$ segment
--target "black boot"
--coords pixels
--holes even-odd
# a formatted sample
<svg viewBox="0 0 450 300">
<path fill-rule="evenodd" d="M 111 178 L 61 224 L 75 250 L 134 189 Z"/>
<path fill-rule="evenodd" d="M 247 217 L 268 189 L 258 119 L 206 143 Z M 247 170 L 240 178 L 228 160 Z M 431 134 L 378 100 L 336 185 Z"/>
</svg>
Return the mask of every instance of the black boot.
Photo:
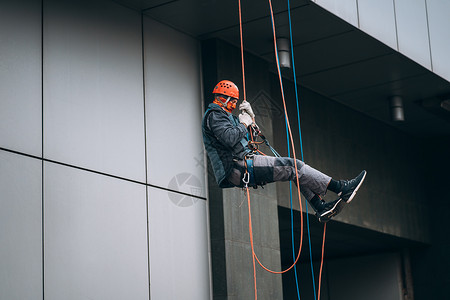
<svg viewBox="0 0 450 300">
<path fill-rule="evenodd" d="M 342 198 L 338 198 L 338 199 L 323 204 L 322 210 L 316 212 L 316 216 L 317 216 L 320 222 L 327 222 L 333 217 L 340 213 L 343 208 L 345 204 L 345 203 Z"/>
<path fill-rule="evenodd" d="M 340 198 L 336 200 L 329 202 L 327 202 L 323 201 L 319 195 L 315 195 L 309 202 L 315 211 L 318 218 L 320 222 L 325 222 L 329 221 L 332 217 L 338 214 L 342 209 L 344 205 L 344 201 Z"/>
<path fill-rule="evenodd" d="M 340 185 L 340 189 L 341 191 L 337 194 L 347 203 L 349 203 L 353 199 L 364 180 L 367 173 L 364 169 L 358 176 L 351 180 L 343 180 L 339 181 Z"/>
</svg>

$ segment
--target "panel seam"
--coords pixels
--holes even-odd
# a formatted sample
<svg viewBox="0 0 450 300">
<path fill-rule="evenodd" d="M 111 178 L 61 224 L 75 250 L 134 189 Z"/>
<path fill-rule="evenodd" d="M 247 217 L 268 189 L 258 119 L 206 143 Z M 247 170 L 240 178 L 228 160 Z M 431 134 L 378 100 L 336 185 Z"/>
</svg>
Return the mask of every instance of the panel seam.
<svg viewBox="0 0 450 300">
<path fill-rule="evenodd" d="M 41 0 L 41 159 L 41 221 L 41 234 L 42 242 L 41 240 L 42 262 L 42 299 L 45 299 L 45 231 L 44 220 L 45 216 L 44 203 L 44 144 L 44 0 Z"/>
<path fill-rule="evenodd" d="M 428 4 L 427 0 L 425 0 L 425 9 L 427 25 L 428 41 L 429 51 L 430 63 L 431 71 L 433 71 L 434 73 L 433 59 L 431 41 L 430 27 L 429 20 L 428 8 Z"/>
<path fill-rule="evenodd" d="M 94 170 L 62 162 L 54 160 L 43 158 L 33 155 L 24 153 L 6 148 L 0 147 L 0 150 L 19 155 L 40 160 L 51 163 L 87 172 L 105 176 L 133 183 L 166 191 L 190 197 L 196 198 L 202 200 L 207 200 L 207 198 L 181 191 L 174 190 L 169 188 L 152 184 L 147 183 L 132 179 L 123 177 Z"/>
<path fill-rule="evenodd" d="M 141 54 L 142 72 L 143 104 L 144 126 L 144 137 L 145 175 L 146 189 L 145 187 L 146 201 L 146 215 L 147 221 L 146 225 L 147 241 L 147 261 L 148 283 L 148 298 L 151 299 L 151 289 L 150 278 L 151 274 L 150 251 L 150 230 L 149 205 L 148 180 L 148 165 L 147 142 L 147 130 L 146 107 L 146 87 L 145 80 L 146 82 L 145 71 L 145 55 L 144 16 L 143 12 L 141 12 Z"/>
<path fill-rule="evenodd" d="M 393 0 L 393 9 L 394 15 L 395 31 L 396 41 L 397 51 L 400 52 L 399 44 L 399 40 L 398 27 L 397 20 L 396 7 L 395 0 Z"/>
</svg>

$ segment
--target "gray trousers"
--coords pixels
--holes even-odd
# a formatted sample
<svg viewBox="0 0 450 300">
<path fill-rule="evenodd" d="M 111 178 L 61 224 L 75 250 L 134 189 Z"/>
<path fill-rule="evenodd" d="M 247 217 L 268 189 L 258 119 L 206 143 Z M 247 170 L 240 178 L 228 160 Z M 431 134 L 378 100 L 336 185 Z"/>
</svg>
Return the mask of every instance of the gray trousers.
<svg viewBox="0 0 450 300">
<path fill-rule="evenodd" d="M 278 157 L 255 155 L 253 158 L 253 169 L 255 181 L 257 185 L 279 181 L 294 181 L 296 184 L 296 177 L 298 177 L 301 192 L 309 202 L 315 195 L 324 196 L 327 190 L 327 187 L 331 179 L 331 177 L 311 167 L 300 160 L 297 160 L 297 175 L 295 171 L 294 159 L 285 157 L 278 158 Z M 236 160 L 234 163 L 234 167 L 227 179 L 233 184 L 238 187 L 243 187 L 243 183 L 242 179 L 245 172 L 245 165 L 243 160 Z"/>
</svg>

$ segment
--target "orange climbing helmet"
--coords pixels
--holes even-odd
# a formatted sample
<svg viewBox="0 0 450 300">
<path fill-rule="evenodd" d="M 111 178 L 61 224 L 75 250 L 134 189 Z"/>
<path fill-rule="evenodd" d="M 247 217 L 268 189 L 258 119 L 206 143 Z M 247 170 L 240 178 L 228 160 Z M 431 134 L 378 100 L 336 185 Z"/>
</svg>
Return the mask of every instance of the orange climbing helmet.
<svg viewBox="0 0 450 300">
<path fill-rule="evenodd" d="M 228 80 L 221 80 L 215 87 L 213 91 L 213 94 L 220 94 L 232 97 L 232 98 L 239 99 L 239 90 L 237 86 L 232 82 Z"/>
<path fill-rule="evenodd" d="M 213 93 L 215 96 L 214 102 L 222 107 L 230 113 L 235 109 L 239 96 L 239 91 L 237 86 L 233 82 L 226 80 L 222 80 L 214 87 Z"/>
</svg>

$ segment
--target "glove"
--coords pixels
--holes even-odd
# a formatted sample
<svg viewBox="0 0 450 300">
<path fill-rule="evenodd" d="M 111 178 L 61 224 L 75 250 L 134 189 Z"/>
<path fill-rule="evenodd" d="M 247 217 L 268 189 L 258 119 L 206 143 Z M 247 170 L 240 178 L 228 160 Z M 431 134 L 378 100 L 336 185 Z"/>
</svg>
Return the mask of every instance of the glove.
<svg viewBox="0 0 450 300">
<path fill-rule="evenodd" d="M 245 100 L 243 100 L 239 107 L 239 110 L 244 111 L 252 118 L 254 119 L 255 118 L 255 114 L 254 114 L 251 106 L 249 102 Z"/>
<path fill-rule="evenodd" d="M 244 111 L 242 111 L 239 115 L 239 121 L 247 127 L 253 123 L 253 121 L 249 114 Z"/>
</svg>

